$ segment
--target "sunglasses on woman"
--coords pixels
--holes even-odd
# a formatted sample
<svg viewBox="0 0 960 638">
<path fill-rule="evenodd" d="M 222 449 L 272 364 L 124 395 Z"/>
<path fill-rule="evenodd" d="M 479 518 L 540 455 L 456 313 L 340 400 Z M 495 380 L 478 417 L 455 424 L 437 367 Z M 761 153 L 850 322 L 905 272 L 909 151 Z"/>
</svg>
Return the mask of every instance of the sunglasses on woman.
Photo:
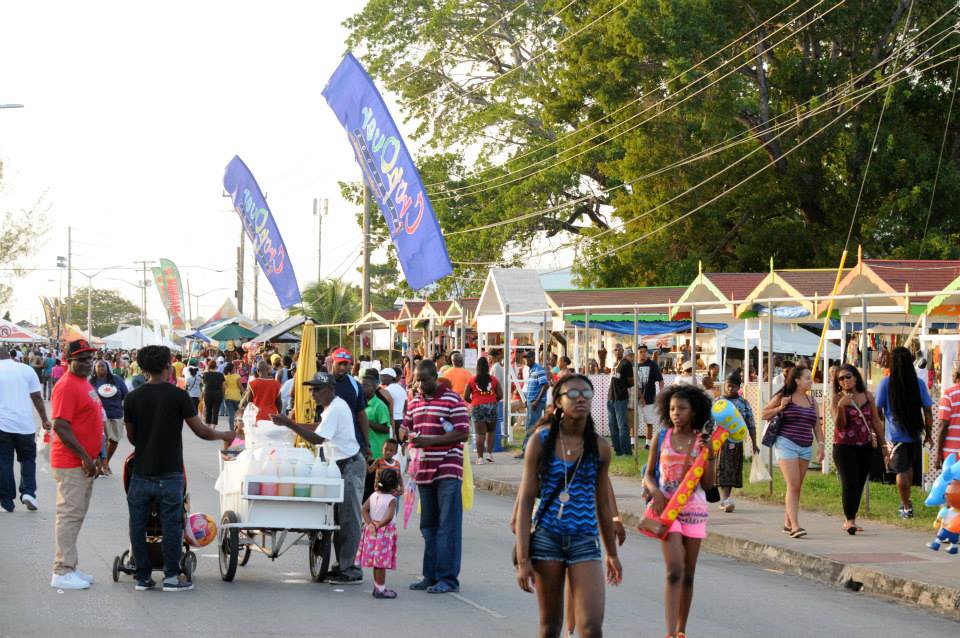
<svg viewBox="0 0 960 638">
<path fill-rule="evenodd" d="M 848 374 L 846 375 L 840 375 L 836 378 L 840 381 L 843 381 L 852 379 L 854 378 L 852 375 Z"/>
<path fill-rule="evenodd" d="M 572 389 L 567 391 L 560 394 L 559 396 L 567 396 L 572 399 L 576 399 L 582 397 L 586 399 L 591 399 L 594 395 L 594 391 L 591 389 L 577 390 L 579 389 Z"/>
</svg>

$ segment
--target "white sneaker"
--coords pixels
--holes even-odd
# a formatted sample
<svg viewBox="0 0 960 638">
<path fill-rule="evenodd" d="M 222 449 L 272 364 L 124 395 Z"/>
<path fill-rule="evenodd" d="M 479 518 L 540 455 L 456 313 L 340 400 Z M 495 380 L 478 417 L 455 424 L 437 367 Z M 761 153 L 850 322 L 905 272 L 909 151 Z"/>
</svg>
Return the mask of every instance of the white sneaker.
<svg viewBox="0 0 960 638">
<path fill-rule="evenodd" d="M 94 584 L 94 577 L 91 575 L 81 571 L 77 569 L 73 573 L 82 580 L 90 584 Z"/>
<path fill-rule="evenodd" d="M 90 588 L 90 583 L 77 576 L 76 572 L 70 572 L 62 575 L 54 574 L 51 581 L 51 587 L 58 589 L 69 590 L 80 590 Z"/>
<path fill-rule="evenodd" d="M 34 496 L 27 494 L 22 494 L 20 497 L 20 501 L 26 506 L 29 511 L 38 511 L 38 504 L 37 500 Z"/>
</svg>

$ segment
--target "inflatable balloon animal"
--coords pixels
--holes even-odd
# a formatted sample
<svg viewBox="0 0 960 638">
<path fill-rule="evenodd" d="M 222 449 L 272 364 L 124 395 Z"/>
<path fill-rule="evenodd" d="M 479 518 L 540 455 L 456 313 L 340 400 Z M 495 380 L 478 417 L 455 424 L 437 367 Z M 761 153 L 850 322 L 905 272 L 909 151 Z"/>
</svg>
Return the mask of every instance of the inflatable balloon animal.
<svg viewBox="0 0 960 638">
<path fill-rule="evenodd" d="M 939 477 L 935 480 L 925 501 L 925 505 L 930 507 L 941 506 L 945 503 L 945 496 L 947 488 L 954 480 L 960 480 L 960 462 L 955 454 L 950 454 L 943 463 L 943 469 Z"/>
<path fill-rule="evenodd" d="M 946 488 L 944 493 L 945 505 L 940 509 L 935 523 L 935 527 L 939 526 L 937 537 L 926 545 L 932 550 L 938 551 L 944 542 L 947 546 L 946 551 L 950 554 L 957 554 L 960 549 L 960 481 L 954 480 Z"/>
<path fill-rule="evenodd" d="M 679 486 L 658 517 L 646 516 L 638 527 L 638 531 L 648 536 L 663 539 L 702 479 L 707 461 L 708 450 L 705 446 L 691 465 Z M 729 438 L 734 441 L 743 442 L 748 432 L 744 419 L 734 405 L 728 401 L 721 399 L 713 403 L 712 418 L 716 427 L 710 439 L 710 446 L 714 455 L 718 454 L 724 442 Z"/>
</svg>

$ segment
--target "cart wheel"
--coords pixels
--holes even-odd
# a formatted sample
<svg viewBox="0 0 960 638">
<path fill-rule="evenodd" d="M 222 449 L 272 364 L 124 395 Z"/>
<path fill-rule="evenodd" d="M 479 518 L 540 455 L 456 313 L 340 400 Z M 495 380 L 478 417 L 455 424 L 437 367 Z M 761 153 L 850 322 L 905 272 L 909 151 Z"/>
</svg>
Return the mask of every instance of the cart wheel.
<svg viewBox="0 0 960 638">
<path fill-rule="evenodd" d="M 119 582 L 119 577 L 121 565 L 121 557 L 116 555 L 113 561 L 112 573 L 112 577 L 114 582 Z"/>
<path fill-rule="evenodd" d="M 196 570 L 197 562 L 196 554 L 191 551 L 187 551 L 181 560 L 181 570 L 187 579 L 192 581 L 192 577 Z"/>
<path fill-rule="evenodd" d="M 228 510 L 223 514 L 218 536 L 219 548 L 219 561 L 221 576 L 222 580 L 229 582 L 233 580 L 235 576 L 237 567 L 239 550 L 239 530 L 235 528 L 223 528 L 224 525 L 239 522 L 237 515 L 232 511 Z"/>
<path fill-rule="evenodd" d="M 135 574 L 135 569 L 132 564 L 129 550 L 125 550 L 120 556 L 119 567 L 119 571 L 125 574 L 130 575 Z"/>
<path fill-rule="evenodd" d="M 243 567 L 247 564 L 250 558 L 251 554 L 251 547 L 248 545 L 244 545 L 244 551 L 243 555 L 239 561 L 239 566 Z"/>
<path fill-rule="evenodd" d="M 314 582 L 322 582 L 326 579 L 329 569 L 333 531 L 325 530 L 313 535 L 311 541 L 309 551 L 310 572 Z"/>
</svg>

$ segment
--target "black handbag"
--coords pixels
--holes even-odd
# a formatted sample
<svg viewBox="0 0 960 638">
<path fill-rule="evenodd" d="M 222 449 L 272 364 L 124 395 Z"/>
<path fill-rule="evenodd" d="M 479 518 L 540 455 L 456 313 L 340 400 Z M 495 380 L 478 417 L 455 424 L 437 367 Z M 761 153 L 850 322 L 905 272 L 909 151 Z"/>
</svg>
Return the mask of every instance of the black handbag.
<svg viewBox="0 0 960 638">
<path fill-rule="evenodd" d="M 767 421 L 767 425 L 762 438 L 762 445 L 769 447 L 773 447 L 778 437 L 782 427 L 782 413 L 778 413 Z"/>
</svg>

